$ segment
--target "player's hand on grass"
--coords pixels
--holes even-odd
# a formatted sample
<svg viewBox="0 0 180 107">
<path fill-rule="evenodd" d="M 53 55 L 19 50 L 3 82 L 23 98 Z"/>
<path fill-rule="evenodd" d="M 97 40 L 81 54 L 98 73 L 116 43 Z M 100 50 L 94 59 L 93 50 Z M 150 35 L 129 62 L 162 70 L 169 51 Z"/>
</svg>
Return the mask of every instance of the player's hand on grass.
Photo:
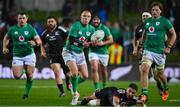
<svg viewBox="0 0 180 107">
<path fill-rule="evenodd" d="M 8 54 L 9 53 L 9 49 L 7 48 L 3 48 L 3 54 Z"/>
</svg>

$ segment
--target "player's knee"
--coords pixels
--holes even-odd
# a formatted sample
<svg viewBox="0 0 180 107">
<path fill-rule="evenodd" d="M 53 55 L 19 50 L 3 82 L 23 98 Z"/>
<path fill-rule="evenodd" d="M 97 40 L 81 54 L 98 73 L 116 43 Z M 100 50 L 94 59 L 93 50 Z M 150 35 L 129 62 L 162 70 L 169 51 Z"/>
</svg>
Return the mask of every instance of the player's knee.
<svg viewBox="0 0 180 107">
<path fill-rule="evenodd" d="M 23 74 L 14 74 L 14 78 L 16 79 L 20 79 L 22 75 Z"/>
<path fill-rule="evenodd" d="M 91 68 L 93 73 L 95 73 L 99 70 L 98 69 L 97 67 L 93 67 Z"/>
<path fill-rule="evenodd" d="M 149 65 L 147 64 L 142 64 L 141 68 L 141 72 L 144 73 L 148 73 L 149 71 Z"/>
</svg>

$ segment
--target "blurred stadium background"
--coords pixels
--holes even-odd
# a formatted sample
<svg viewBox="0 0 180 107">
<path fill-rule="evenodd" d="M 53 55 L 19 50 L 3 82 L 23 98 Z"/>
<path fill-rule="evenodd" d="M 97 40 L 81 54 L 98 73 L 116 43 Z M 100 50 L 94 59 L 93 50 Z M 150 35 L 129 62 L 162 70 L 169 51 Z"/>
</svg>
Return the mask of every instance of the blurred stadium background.
<svg viewBox="0 0 180 107">
<path fill-rule="evenodd" d="M 16 23 L 16 15 L 18 11 L 24 10 L 28 12 L 30 18 L 29 22 L 34 26 L 39 34 L 40 36 L 45 26 L 45 20 L 47 16 L 52 15 L 58 17 L 58 22 L 68 30 L 71 23 L 78 19 L 80 14 L 81 10 L 86 8 L 91 9 L 94 13 L 98 13 L 101 17 L 103 23 L 107 25 L 110 29 L 112 33 L 115 42 L 109 48 L 110 53 L 109 72 L 109 79 L 111 84 L 117 84 L 112 81 L 116 81 L 123 84 L 122 81 L 139 81 L 139 74 L 138 67 L 137 58 L 132 56 L 132 38 L 136 27 L 141 21 L 141 13 L 145 10 L 149 10 L 150 6 L 149 4 L 155 0 L 1 0 L 0 1 L 0 51 L 0 89 L 4 87 L 11 89 L 16 87 L 11 87 L 14 82 L 9 79 L 13 78 L 11 70 L 11 62 L 12 56 L 11 54 L 7 55 L 2 55 L 2 41 L 5 34 L 9 28 Z M 180 82 L 180 21 L 178 21 L 180 18 L 179 10 L 180 12 L 180 0 L 156 0 L 162 2 L 164 6 L 164 11 L 163 16 L 168 17 L 174 25 L 177 35 L 177 40 L 172 52 L 167 58 L 165 73 L 167 76 L 170 84 L 177 84 L 171 86 L 178 86 L 173 90 L 180 88 L 179 84 Z M 48 63 L 46 59 L 42 59 L 40 55 L 40 48 L 35 48 L 36 53 L 37 57 L 37 64 L 36 69 L 34 74 L 36 79 L 48 79 L 47 81 L 54 79 L 54 75 L 50 68 Z M 15 96 L 7 95 L 11 97 L 3 97 L 9 92 L 2 93 L 5 91 L 1 90 L 0 95 L 0 104 L 6 105 L 6 103 L 2 103 L 2 101 L 8 101 L 8 98 Z M 180 105 L 180 96 L 178 96 L 173 98 L 177 100 L 175 105 Z M 8 87 L 6 83 L 9 83 L 10 80 L 12 83 Z M 50 82 L 51 86 L 55 86 L 53 82 Z M 151 77 L 149 77 L 152 82 L 154 81 Z M 43 82 L 39 82 L 39 84 L 44 84 Z M 118 55 L 120 57 L 114 57 Z M 156 86 L 150 86 L 151 88 Z M 13 104 L 16 104 L 15 100 Z M 8 46 L 11 48 L 11 45 Z M 36 105 L 43 104 L 41 103 Z"/>
</svg>

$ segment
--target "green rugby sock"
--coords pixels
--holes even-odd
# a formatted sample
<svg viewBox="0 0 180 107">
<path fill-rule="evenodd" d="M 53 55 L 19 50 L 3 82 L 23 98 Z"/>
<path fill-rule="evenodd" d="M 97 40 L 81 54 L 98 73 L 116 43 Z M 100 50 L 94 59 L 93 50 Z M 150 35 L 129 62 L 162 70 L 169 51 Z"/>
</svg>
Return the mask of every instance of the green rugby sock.
<svg viewBox="0 0 180 107">
<path fill-rule="evenodd" d="M 167 84 L 163 84 L 163 86 L 164 90 L 168 90 L 169 89 Z"/>
<path fill-rule="evenodd" d="M 79 74 L 78 77 L 78 84 L 79 84 L 85 81 L 85 79 L 83 79 Z"/>
<path fill-rule="evenodd" d="M 143 88 L 142 90 L 142 94 L 143 94 L 147 95 L 148 93 L 148 89 L 147 88 Z"/>
<path fill-rule="evenodd" d="M 78 76 L 74 76 L 76 77 L 72 77 L 71 80 L 72 84 L 72 88 L 74 93 L 77 92 L 78 82 Z"/>
<path fill-rule="evenodd" d="M 103 88 L 106 88 L 107 86 L 107 82 L 103 82 L 102 85 Z"/>
<path fill-rule="evenodd" d="M 33 80 L 27 79 L 26 84 L 25 93 L 28 97 L 31 87 L 32 87 L 32 84 Z"/>
<path fill-rule="evenodd" d="M 98 90 L 99 88 L 99 83 L 98 82 L 94 82 L 95 90 Z"/>
</svg>

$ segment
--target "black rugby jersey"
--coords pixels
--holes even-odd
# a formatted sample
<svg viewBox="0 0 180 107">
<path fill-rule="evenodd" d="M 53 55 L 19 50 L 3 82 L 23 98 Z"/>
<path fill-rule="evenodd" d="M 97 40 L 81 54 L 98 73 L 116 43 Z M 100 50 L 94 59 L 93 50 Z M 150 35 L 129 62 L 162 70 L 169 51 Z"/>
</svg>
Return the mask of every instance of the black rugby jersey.
<svg viewBox="0 0 180 107">
<path fill-rule="evenodd" d="M 65 44 L 65 41 L 67 37 L 67 33 L 66 29 L 62 28 L 64 27 L 59 26 L 57 27 L 56 28 L 56 29 L 52 31 L 52 32 L 46 29 L 42 34 L 41 37 L 41 39 L 44 45 L 45 43 L 47 47 L 46 50 L 47 48 L 47 53 L 50 55 L 56 55 L 61 54 L 63 48 Z"/>
<path fill-rule="evenodd" d="M 97 98 L 104 100 L 105 99 L 110 99 L 106 97 L 112 97 L 114 95 L 119 97 L 120 99 L 120 105 L 121 103 L 125 103 L 128 105 L 126 106 L 131 106 L 136 104 L 136 101 L 140 98 L 136 96 L 135 96 L 131 98 L 127 98 L 126 91 L 126 89 L 121 88 L 119 89 L 115 87 L 109 87 L 105 88 L 96 93 L 95 94 Z M 110 105 L 114 102 L 112 101 L 110 102 L 112 103 L 108 105 Z"/>
<path fill-rule="evenodd" d="M 140 39 L 142 36 L 142 34 L 144 30 L 144 24 L 142 23 L 141 25 L 137 26 L 136 30 L 135 31 L 135 36 L 136 40 Z"/>
</svg>

